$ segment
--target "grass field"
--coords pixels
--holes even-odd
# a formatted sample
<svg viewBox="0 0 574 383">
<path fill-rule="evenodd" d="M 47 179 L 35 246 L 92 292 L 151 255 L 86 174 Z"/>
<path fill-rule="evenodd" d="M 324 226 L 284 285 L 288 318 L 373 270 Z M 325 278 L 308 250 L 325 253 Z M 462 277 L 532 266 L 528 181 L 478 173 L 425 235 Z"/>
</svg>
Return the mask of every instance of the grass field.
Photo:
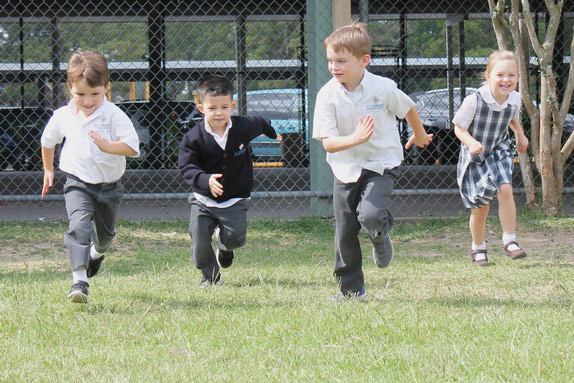
<svg viewBox="0 0 574 383">
<path fill-rule="evenodd" d="M 337 290 L 332 276 L 333 258 L 333 221 L 316 219 L 302 219 L 294 221 L 263 220 L 250 222 L 247 245 L 237 253 L 235 264 L 223 274 L 224 285 L 199 289 L 200 273 L 189 260 L 187 222 L 119 222 L 117 239 L 98 276 L 90 280 L 90 304 L 69 304 L 65 297 L 72 283 L 62 238 L 67 226 L 64 222 L 0 223 L 0 382 L 514 382 L 574 382 L 574 251 L 573 218 L 548 219 L 534 215 L 519 216 L 519 240 L 530 256 L 514 262 L 503 256 L 498 220 L 488 221 L 488 245 L 492 266 L 481 269 L 470 264 L 467 218 L 399 223 L 394 230 L 395 260 L 388 269 L 376 269 L 370 256 L 371 252 L 366 236 L 362 237 L 366 286 L 369 295 L 365 301 L 335 304 L 328 300 Z"/>
</svg>

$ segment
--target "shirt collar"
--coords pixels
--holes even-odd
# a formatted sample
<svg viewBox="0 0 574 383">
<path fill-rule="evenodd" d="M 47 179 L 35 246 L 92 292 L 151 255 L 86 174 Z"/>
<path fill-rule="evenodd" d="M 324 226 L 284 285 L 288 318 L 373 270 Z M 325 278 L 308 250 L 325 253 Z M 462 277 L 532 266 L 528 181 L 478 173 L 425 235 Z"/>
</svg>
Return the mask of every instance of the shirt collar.
<svg viewBox="0 0 574 383">
<path fill-rule="evenodd" d="M 481 95 L 482 99 L 488 104 L 496 104 L 502 107 L 506 107 L 508 105 L 516 105 L 520 104 L 520 94 L 515 91 L 511 92 L 507 98 L 502 104 L 498 104 L 498 103 L 494 98 L 490 90 L 490 84 L 485 84 L 479 88 L 477 92 Z"/>
<path fill-rule="evenodd" d="M 103 114 L 104 106 L 105 104 L 109 102 L 105 97 L 101 105 L 89 116 L 88 115 L 88 119 L 91 119 Z M 73 114 L 79 116 L 78 109 L 79 109 L 73 100 L 69 100 L 71 101 L 67 104 Z"/>
<path fill-rule="evenodd" d="M 371 76 L 371 75 L 365 67 L 363 76 L 360 82 L 353 92 L 348 91 L 342 83 L 338 82 L 337 83 L 340 89 L 348 93 L 352 93 L 356 92 L 359 88 L 364 89 L 366 85 L 367 86 L 369 79 L 367 78 Z M 333 80 L 337 81 L 334 79 L 333 79 Z"/>
<path fill-rule="evenodd" d="M 214 136 L 218 136 L 217 135 L 212 129 L 209 123 L 204 116 L 204 126 L 206 131 L 210 134 Z M 222 137 L 226 137 L 228 135 L 229 129 L 233 128 L 232 127 L 232 118 L 230 118 L 227 125 L 223 135 Z"/>
</svg>

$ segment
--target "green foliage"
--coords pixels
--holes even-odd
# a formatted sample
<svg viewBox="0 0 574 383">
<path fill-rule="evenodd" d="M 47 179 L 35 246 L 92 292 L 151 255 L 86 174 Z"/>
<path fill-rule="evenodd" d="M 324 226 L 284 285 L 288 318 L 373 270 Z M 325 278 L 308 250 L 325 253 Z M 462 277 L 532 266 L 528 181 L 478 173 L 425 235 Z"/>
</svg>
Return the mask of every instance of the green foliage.
<svg viewBox="0 0 574 383">
<path fill-rule="evenodd" d="M 118 236 L 97 277 L 90 279 L 90 303 L 85 305 L 66 303 L 65 296 L 71 284 L 69 268 L 62 237 L 67 225 L 63 222 L 0 223 L 0 347 L 4 350 L 0 363 L 0 381 L 174 382 L 178 381 L 269 382 L 302 381 L 382 382 L 449 381 L 480 382 L 560 382 L 574 374 L 571 335 L 574 329 L 571 228 L 573 219 L 554 219 L 526 212 L 519 217 L 520 231 L 530 257 L 516 262 L 503 257 L 498 234 L 490 236 L 492 267 L 473 268 L 468 257 L 468 230 L 465 217 L 449 220 L 426 219 L 398 223 L 393 233 L 396 255 L 390 268 L 379 270 L 371 263 L 368 239 L 361 235 L 364 254 L 364 271 L 368 296 L 365 301 L 334 304 L 328 299 L 337 289 L 331 275 L 333 264 L 333 221 L 313 218 L 291 221 L 251 220 L 246 246 L 237 251 L 234 265 L 223 272 L 224 285 L 200 290 L 200 273 L 189 260 L 188 221 L 160 222 L 118 222 Z M 489 230 L 500 227 L 497 221 L 488 219 Z"/>
</svg>

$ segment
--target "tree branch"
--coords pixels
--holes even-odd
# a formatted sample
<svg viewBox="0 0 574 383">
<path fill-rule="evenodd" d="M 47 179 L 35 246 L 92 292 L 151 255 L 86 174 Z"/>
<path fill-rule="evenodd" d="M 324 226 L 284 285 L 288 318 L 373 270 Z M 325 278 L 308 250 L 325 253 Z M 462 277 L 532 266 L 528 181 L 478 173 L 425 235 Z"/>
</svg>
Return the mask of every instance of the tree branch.
<svg viewBox="0 0 574 383">
<path fill-rule="evenodd" d="M 570 107 L 574 90 L 574 25 L 573 27 L 573 34 L 572 40 L 570 46 L 570 56 L 569 73 L 565 90 L 563 98 L 560 112 L 565 120 L 566 116 Z"/>
<path fill-rule="evenodd" d="M 529 0 L 521 0 L 523 11 L 523 15 L 527 26 L 527 30 L 530 38 L 531 44 L 537 56 L 542 59 L 544 56 L 543 48 L 540 44 L 538 38 L 536 34 L 536 29 L 534 23 L 533 16 L 530 10 Z"/>
<path fill-rule="evenodd" d="M 505 0 L 500 0 L 496 5 L 494 0 L 488 0 L 489 7 L 492 21 L 499 49 L 508 49 L 508 47 L 505 36 L 504 32 L 505 28 L 511 29 L 503 14 L 503 11 L 505 7 Z"/>
</svg>

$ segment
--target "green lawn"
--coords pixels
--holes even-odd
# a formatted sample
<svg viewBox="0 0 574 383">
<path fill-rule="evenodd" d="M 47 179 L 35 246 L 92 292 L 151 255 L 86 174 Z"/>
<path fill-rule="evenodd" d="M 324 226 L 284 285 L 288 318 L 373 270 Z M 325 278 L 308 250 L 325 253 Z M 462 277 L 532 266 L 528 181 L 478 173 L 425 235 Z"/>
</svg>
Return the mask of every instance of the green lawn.
<svg viewBox="0 0 574 383">
<path fill-rule="evenodd" d="M 488 243 L 492 266 L 483 269 L 471 265 L 469 254 L 470 236 L 465 218 L 399 223 L 394 230 L 395 260 L 387 270 L 374 267 L 367 238 L 363 236 L 365 283 L 369 295 L 364 302 L 331 303 L 328 298 L 338 290 L 332 277 L 333 257 L 333 221 L 305 218 L 297 221 L 260 220 L 250 222 L 247 245 L 237 252 L 235 264 L 223 274 L 224 285 L 199 289 L 200 273 L 189 260 L 187 222 L 120 222 L 117 239 L 98 276 L 90 280 L 90 304 L 71 304 L 65 299 L 72 282 L 62 237 L 67 225 L 61 222 L 0 223 L 0 382 L 459 382 L 574 382 L 574 249 L 573 218 L 547 219 L 530 214 L 519 217 L 519 240 L 530 256 L 515 262 L 503 256 L 498 222 L 492 218 L 488 223 Z"/>
</svg>

